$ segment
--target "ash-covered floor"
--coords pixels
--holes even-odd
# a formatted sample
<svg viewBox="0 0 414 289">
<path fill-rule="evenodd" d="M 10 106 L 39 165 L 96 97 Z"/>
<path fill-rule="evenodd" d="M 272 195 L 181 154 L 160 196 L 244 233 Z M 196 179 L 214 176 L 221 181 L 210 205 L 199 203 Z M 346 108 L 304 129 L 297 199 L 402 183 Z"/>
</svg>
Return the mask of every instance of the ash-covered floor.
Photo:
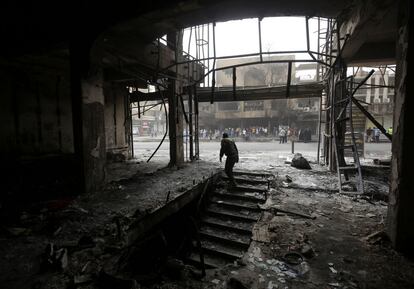
<svg viewBox="0 0 414 289">
<path fill-rule="evenodd" d="M 370 196 L 341 195 L 330 188 L 336 181 L 335 177 L 320 167 L 312 164 L 313 170 L 303 171 L 282 165 L 274 171 L 279 177 L 266 203 L 263 207 L 266 211 L 253 230 L 253 241 L 241 264 L 231 265 L 209 275 L 208 279 L 212 284 L 205 288 L 414 288 L 414 264 L 393 250 L 384 234 L 387 208 L 387 203 L 380 199 L 383 195 L 377 193 Z M 376 175 L 369 180 L 377 185 L 375 190 L 387 188 L 380 176 Z M 277 209 L 303 214 L 312 218 L 301 217 L 291 214 L 277 212 Z M 286 180 L 286 174 L 293 180 L 289 184 Z M 302 180 L 311 185 L 303 187 Z"/>
<path fill-rule="evenodd" d="M 158 210 L 181 195 L 190 188 L 198 184 L 217 172 L 217 165 L 201 161 L 192 164 L 188 164 L 179 169 L 175 168 L 162 168 L 156 164 L 139 166 L 135 160 L 122 164 L 109 165 L 108 170 L 113 170 L 110 178 L 117 179 L 109 182 L 102 191 L 93 194 L 83 195 L 72 201 L 64 200 L 50 200 L 20 213 L 18 219 L 12 219 L 2 224 L 0 244 L 0 255 L 3 259 L 0 263 L 0 288 L 46 288 L 66 288 L 81 271 L 82 267 L 88 264 L 88 272 L 99 272 L 99 268 L 110 261 L 112 257 L 111 252 L 116 256 L 126 245 L 125 235 L 120 239 L 118 230 L 125 231 L 137 220 Z M 51 244 L 55 245 L 57 250 L 64 249 L 67 253 L 67 259 L 61 264 L 61 260 L 44 260 L 45 250 Z M 130 173 L 124 175 L 125 170 Z"/>
<path fill-rule="evenodd" d="M 218 161 L 218 143 L 217 150 L 206 151 L 202 157 L 207 161 L 198 161 L 177 170 L 165 168 L 165 158 L 156 159 L 147 164 L 143 155 L 132 161 L 108 166 L 108 183 L 103 191 L 82 196 L 71 202 L 49 202 L 35 210 L 22 212 L 18 219 L 3 225 L 0 243 L 0 252 L 2 259 L 0 266 L 0 288 L 270 288 L 414 288 L 414 264 L 393 250 L 385 236 L 381 233 L 385 227 L 387 207 L 388 177 L 389 170 L 373 166 L 364 168 L 366 194 L 361 196 L 345 191 L 339 195 L 336 175 L 329 172 L 326 167 L 315 164 L 313 154 L 302 153 L 311 161 L 312 170 L 302 170 L 291 167 L 286 161 L 292 156 L 287 150 L 279 153 L 270 150 L 257 154 L 258 146 L 252 146 L 251 150 L 240 150 L 241 160 L 235 169 L 269 173 L 275 176 L 269 192 L 267 202 L 261 206 L 263 213 L 253 230 L 252 244 L 241 260 L 219 269 L 207 270 L 207 276 L 200 280 L 196 269 L 170 256 L 152 276 L 149 281 L 142 276 L 118 271 L 119 261 L 130 249 L 124 234 L 132 224 L 182 195 L 188 189 L 203 182 L 223 167 Z M 304 214 L 307 218 L 288 213 L 276 212 L 279 210 Z M 102 276 L 103 269 L 109 274 Z"/>
</svg>

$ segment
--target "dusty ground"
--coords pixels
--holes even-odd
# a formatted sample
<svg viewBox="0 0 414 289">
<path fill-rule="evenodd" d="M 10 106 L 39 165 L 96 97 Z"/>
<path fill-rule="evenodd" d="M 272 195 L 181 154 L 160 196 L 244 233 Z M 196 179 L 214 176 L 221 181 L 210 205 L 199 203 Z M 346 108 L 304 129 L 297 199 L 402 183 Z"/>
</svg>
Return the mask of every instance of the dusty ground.
<svg viewBox="0 0 414 289">
<path fill-rule="evenodd" d="M 278 140 L 269 140 L 261 142 L 236 142 L 240 152 L 240 160 L 239 167 L 244 169 L 268 169 L 275 165 L 275 160 L 284 159 L 291 156 L 291 143 L 279 144 Z M 377 158 L 382 159 L 389 159 L 391 156 L 391 143 L 365 143 L 365 158 L 360 159 L 363 164 L 372 164 L 373 160 Z M 217 162 L 219 158 L 220 141 L 200 141 L 200 155 L 201 159 L 206 161 Z M 135 157 L 144 164 L 158 145 L 159 141 L 152 141 L 148 139 L 144 142 L 134 141 L 134 147 Z M 317 142 L 305 143 L 300 142 L 294 144 L 294 151 L 305 155 L 312 160 L 316 160 L 317 152 Z M 169 142 L 164 142 L 149 164 L 167 165 L 169 156 Z"/>
<path fill-rule="evenodd" d="M 336 176 L 327 171 L 325 167 L 312 164 L 313 170 L 299 170 L 284 163 L 291 158 L 290 146 L 268 143 L 238 143 L 242 158 L 236 169 L 265 171 L 274 174 L 277 180 L 272 189 L 262 217 L 255 228 L 253 241 L 241 264 L 231 264 L 225 268 L 210 271 L 203 282 L 176 281 L 172 282 L 167 279 L 159 284 L 160 288 L 323 288 L 414 288 L 414 264 L 393 250 L 384 234 L 374 234 L 384 230 L 387 210 L 386 196 L 388 191 L 388 171 L 372 165 L 372 158 L 389 158 L 389 144 L 370 144 L 367 158 L 362 161 L 372 166 L 365 168 L 365 195 L 360 197 L 346 191 L 339 195 Z M 201 156 L 214 162 L 218 157 L 217 143 L 201 143 L 201 147 L 208 148 Z M 315 161 L 314 144 L 306 145 L 295 146 L 310 160 Z M 292 264 L 284 257 L 291 252 L 300 252 L 301 258 L 299 264 Z M 316 218 L 309 219 L 282 213 L 275 213 L 274 208 L 305 214 Z M 286 183 L 286 174 L 294 181 Z"/>
<path fill-rule="evenodd" d="M 265 206 L 267 210 L 255 228 L 253 241 L 248 252 L 244 258 L 243 266 L 231 265 L 227 268 L 210 274 L 208 280 L 219 285 L 210 285 L 211 288 L 406 288 L 414 288 L 414 264 L 391 249 L 388 240 L 379 236 L 367 238 L 370 234 L 384 230 L 387 206 L 385 202 L 361 199 L 354 196 L 340 195 L 334 192 L 326 192 L 325 190 L 335 178 L 323 169 L 313 165 L 313 171 L 302 171 L 282 166 L 273 171 L 279 175 L 279 180 Z M 275 214 L 274 208 L 305 214 L 316 218 L 310 219 L 282 213 Z M 311 190 L 305 188 L 299 189 L 303 177 L 312 179 L 313 186 Z M 296 257 L 292 260 L 299 263 L 294 265 L 286 259 L 286 253 L 301 253 L 302 257 Z M 283 182 L 287 173 L 294 181 L 288 184 Z M 236 284 L 242 283 L 244 287 L 237 287 Z M 319 186 L 320 190 L 312 190 Z"/>
<path fill-rule="evenodd" d="M 260 153 L 272 152 L 277 154 L 284 153 L 291 153 L 291 143 L 279 144 L 279 140 L 265 139 L 265 141 L 258 142 L 250 141 L 247 142 L 243 141 L 238 141 L 236 142 L 243 156 L 245 153 L 249 153 L 253 151 Z M 387 158 L 391 157 L 391 142 L 383 142 L 381 143 L 365 143 L 365 156 L 368 160 L 379 157 L 382 158 Z M 136 157 L 146 159 L 149 157 L 158 145 L 160 140 L 147 138 L 145 141 L 134 141 L 134 149 Z M 220 142 L 219 140 L 202 140 L 200 143 L 200 151 L 202 159 L 206 160 L 212 153 L 218 153 Z M 317 142 L 304 143 L 302 142 L 297 142 L 294 147 L 296 151 L 311 157 L 316 157 L 317 147 Z M 168 150 L 169 148 L 169 143 L 167 141 L 163 143 L 158 152 L 154 157 L 154 160 L 159 161 L 165 161 L 169 154 Z"/>
<path fill-rule="evenodd" d="M 143 164 L 132 161 L 122 165 L 116 164 L 108 166 L 109 181 L 102 191 L 79 197 L 73 201 L 61 200 L 51 200 L 33 210 L 21 212 L 20 219 L 10 224 L 1 224 L 0 239 L 0 288 L 66 288 L 80 272 L 83 266 L 88 265 L 90 273 L 96 274 L 101 266 L 111 261 L 111 254 L 116 255 L 125 245 L 125 241 L 118 237 L 117 222 L 124 232 L 136 220 L 155 211 L 182 194 L 189 188 L 209 177 L 217 171 L 217 165 L 201 161 L 179 168 L 162 168 L 163 164 Z M 65 266 L 65 270 L 60 270 L 62 264 L 45 259 L 43 255 L 48 244 L 55 244 L 57 249 L 66 248 L 68 259 Z"/>
<path fill-rule="evenodd" d="M 189 267 L 178 267 L 184 277 L 172 279 L 169 273 L 159 276 L 159 282 L 141 287 L 162 288 L 414 288 L 414 264 L 391 249 L 388 241 L 380 236 L 366 239 L 367 235 L 384 230 L 387 205 L 383 198 L 388 189 L 387 176 L 372 169 L 367 170 L 366 189 L 370 194 L 359 196 L 338 193 L 336 176 L 328 172 L 325 167 L 312 163 L 312 170 L 297 170 L 284 162 L 291 157 L 289 145 L 277 152 L 268 146 L 250 143 L 244 146 L 240 143 L 241 160 L 236 169 L 265 171 L 274 174 L 276 178 L 261 219 L 255 227 L 253 241 L 242 262 L 208 272 L 207 277 L 200 281 L 194 278 Z M 163 206 L 170 190 L 169 202 L 180 195 L 189 187 L 207 177 L 225 165 L 218 163 L 218 143 L 207 144 L 201 156 L 204 160 L 180 169 L 164 169 L 166 159 L 163 151 L 150 163 L 144 163 L 152 151 L 151 147 L 145 148 L 136 159 L 125 164 L 114 164 L 108 167 L 108 183 L 102 192 L 80 197 L 66 206 L 49 205 L 38 211 L 23 213 L 18 223 L 3 229 L 0 239 L 0 288 L 70 288 L 76 278 L 89 277 L 91 282 L 80 283 L 75 288 L 107 288 L 93 282 L 103 266 L 115 265 L 114 259 L 126 244 L 117 235 L 117 221 L 122 230 L 135 220 Z M 58 269 L 62 264 L 54 264 L 55 268 L 45 267 L 44 252 L 49 243 L 57 244 L 57 249 L 67 249 L 67 265 L 62 269 Z M 309 219 L 275 212 L 275 208 L 302 213 L 317 218 Z M 290 252 L 302 252 L 303 258 L 295 265 L 284 256 Z M 304 147 L 302 151 L 310 160 L 314 160 L 313 149 Z M 286 182 L 286 174 L 293 182 Z M 116 288 L 127 288 L 120 285 Z"/>
</svg>

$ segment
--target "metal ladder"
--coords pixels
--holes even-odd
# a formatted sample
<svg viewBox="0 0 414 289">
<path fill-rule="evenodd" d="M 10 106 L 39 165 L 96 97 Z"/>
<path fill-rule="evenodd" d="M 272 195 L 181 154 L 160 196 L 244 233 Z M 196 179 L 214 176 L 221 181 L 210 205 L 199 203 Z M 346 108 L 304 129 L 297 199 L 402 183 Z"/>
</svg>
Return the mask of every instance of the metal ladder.
<svg viewBox="0 0 414 289">
<path fill-rule="evenodd" d="M 357 192 L 362 195 L 364 191 L 361 167 L 359 157 L 355 136 L 352 117 L 353 105 L 352 98 L 356 90 L 353 89 L 353 77 L 344 79 L 346 88 L 345 91 L 345 97 L 338 100 L 335 96 L 332 107 L 334 111 L 334 127 L 333 136 L 338 179 L 339 192 L 342 193 L 342 186 L 351 182 L 349 176 L 349 172 L 354 172 L 356 176 L 356 182 Z M 345 151 L 351 149 L 354 162 L 352 165 L 346 163 L 345 158 Z M 349 131 L 351 138 L 351 144 L 345 144 L 345 140 L 340 135 L 344 135 L 347 130 Z M 341 179 L 344 174 L 345 182 Z M 340 113 L 336 114 L 337 110 Z"/>
<path fill-rule="evenodd" d="M 326 63 L 330 66 L 334 63 L 336 58 L 338 55 L 338 49 L 334 49 L 335 43 L 333 36 L 337 33 L 337 23 L 332 19 L 328 19 L 322 20 L 322 18 L 318 17 L 318 38 L 317 42 L 318 58 L 321 61 Z M 325 114 L 330 113 L 331 105 L 326 90 L 321 94 L 320 103 L 318 127 L 318 137 L 317 160 L 318 165 L 321 160 L 325 160 L 327 153 L 326 143 L 329 143 L 328 138 L 332 138 L 330 127 L 326 121 L 327 115 Z M 317 65 L 317 80 L 327 83 L 327 79 L 329 76 L 330 68 L 324 65 Z M 321 162 L 325 164 L 325 161 Z"/>
</svg>

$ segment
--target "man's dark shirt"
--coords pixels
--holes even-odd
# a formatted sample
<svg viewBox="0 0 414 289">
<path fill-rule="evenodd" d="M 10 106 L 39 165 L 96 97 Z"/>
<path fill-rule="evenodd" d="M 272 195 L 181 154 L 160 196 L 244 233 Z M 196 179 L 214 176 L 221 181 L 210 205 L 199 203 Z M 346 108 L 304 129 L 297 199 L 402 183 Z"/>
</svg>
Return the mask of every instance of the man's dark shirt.
<svg viewBox="0 0 414 289">
<path fill-rule="evenodd" d="M 225 155 L 228 157 L 237 157 L 238 159 L 238 150 L 234 142 L 228 138 L 224 138 L 221 142 L 220 157 L 221 158 Z"/>
</svg>

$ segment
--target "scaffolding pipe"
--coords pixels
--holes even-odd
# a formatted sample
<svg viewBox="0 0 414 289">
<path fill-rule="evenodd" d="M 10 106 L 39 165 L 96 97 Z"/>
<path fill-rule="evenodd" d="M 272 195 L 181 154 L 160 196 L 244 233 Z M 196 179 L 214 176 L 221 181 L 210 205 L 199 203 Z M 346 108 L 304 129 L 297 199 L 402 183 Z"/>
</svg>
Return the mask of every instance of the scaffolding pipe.
<svg viewBox="0 0 414 289">
<path fill-rule="evenodd" d="M 206 60 L 215 60 L 224 59 L 241 58 L 258 56 L 261 54 L 259 53 L 250 53 L 246 54 L 231 55 L 225 56 L 214 56 L 205 58 L 197 58 L 193 60 L 188 60 L 175 63 L 169 65 L 164 68 L 163 67 L 163 71 L 167 70 L 176 65 L 187 64 L 185 63 L 196 62 L 200 62 Z M 262 51 L 262 54 L 264 55 L 291 54 L 308 54 L 308 50 L 291 50 L 289 51 L 276 51 L 266 52 Z M 216 26 L 213 26 L 213 33 L 214 31 L 214 27 Z M 213 37 L 214 41 L 215 37 Z M 315 53 L 314 51 L 311 52 Z"/>
<path fill-rule="evenodd" d="M 278 63 L 290 63 L 288 62 L 295 63 L 315 63 L 321 62 L 318 60 L 300 59 L 293 59 L 289 60 L 266 60 L 262 62 L 258 61 L 243 63 L 232 65 L 220 67 L 212 70 L 213 71 L 223 70 L 235 67 L 239 67 L 252 65 L 259 64 Z"/>
<path fill-rule="evenodd" d="M 175 61 L 178 61 L 179 54 L 178 49 L 178 40 L 181 39 L 180 34 L 181 30 L 180 30 L 176 32 L 178 33 L 174 33 L 175 42 L 173 45 L 175 46 L 173 46 L 175 54 Z M 176 123 L 179 124 L 179 106 L 177 103 L 178 101 L 178 96 L 176 92 L 177 91 L 173 91 L 173 97 L 177 98 L 176 99 L 175 103 L 177 104 L 176 106 Z M 176 65 L 176 69 L 175 76 L 178 77 L 178 65 Z M 174 85 L 174 89 L 176 89 L 176 85 Z M 181 50 L 182 52 L 182 47 Z"/>
<path fill-rule="evenodd" d="M 185 106 L 183 98 L 181 93 L 179 96 L 178 94 L 178 96 L 180 100 L 183 112 L 184 117 L 187 124 L 189 123 L 189 121 L 187 115 L 185 111 Z"/>
<path fill-rule="evenodd" d="M 262 18 L 259 17 L 258 20 L 258 26 L 259 42 L 259 47 L 260 55 L 260 59 L 261 63 L 263 60 L 262 49 L 262 45 L 261 28 L 261 24 Z"/>
<path fill-rule="evenodd" d="M 130 100 L 130 96 L 128 96 L 129 110 L 130 129 L 130 137 L 131 153 L 131 157 L 134 158 L 134 146 L 133 131 L 132 114 L 132 106 Z"/>
<path fill-rule="evenodd" d="M 310 43 L 309 28 L 309 19 L 306 15 L 305 19 L 306 27 L 306 40 L 307 50 L 309 53 L 310 49 Z"/>
<path fill-rule="evenodd" d="M 195 33 L 195 46 L 196 52 L 195 50 L 196 55 L 196 57 L 195 55 L 196 60 L 201 61 L 199 60 L 198 47 L 197 45 L 198 41 L 198 32 L 197 34 L 198 30 L 198 26 L 196 26 L 194 27 Z M 173 66 L 176 65 L 181 64 L 179 63 L 175 63 L 177 64 L 172 64 L 166 68 L 165 69 L 165 70 L 168 69 Z M 191 62 L 193 62 L 192 60 Z"/>
<path fill-rule="evenodd" d="M 188 98 L 189 116 L 189 140 L 190 144 L 189 145 L 190 157 L 190 161 L 193 161 L 194 159 L 194 155 L 193 140 L 194 142 L 193 133 L 193 107 L 192 94 L 191 87 L 188 87 Z"/>
<path fill-rule="evenodd" d="M 318 129 L 318 138 L 317 155 L 317 162 L 319 165 L 320 161 L 320 149 L 321 135 L 321 131 L 322 113 L 322 102 L 323 98 L 321 95 L 321 98 L 319 100 L 319 115 L 318 122 L 319 120 Z"/>
<path fill-rule="evenodd" d="M 199 126 L 198 119 L 199 113 L 198 98 L 197 91 L 197 87 L 195 84 L 193 89 L 194 95 L 194 102 L 195 120 L 195 147 L 196 159 L 199 159 Z"/>
<path fill-rule="evenodd" d="M 204 43 L 204 35 L 205 37 L 204 26 L 206 25 L 203 25 L 201 26 L 202 36 L 200 40 L 200 44 L 202 49 L 202 57 L 205 58 Z M 204 61 L 203 64 L 205 64 Z"/>
<path fill-rule="evenodd" d="M 190 31 L 190 32 L 188 44 L 188 55 L 190 55 L 191 41 L 192 36 L 192 32 L 193 28 L 191 26 Z M 191 63 L 187 63 L 187 68 L 188 82 L 190 82 L 190 64 Z M 191 78 L 193 78 L 193 72 L 192 70 L 192 75 L 191 75 L 192 77 Z"/>
<path fill-rule="evenodd" d="M 213 26 L 213 32 L 212 30 L 213 36 L 213 53 L 214 57 L 213 62 L 213 70 L 212 80 L 211 95 L 211 99 L 210 103 L 213 104 L 214 102 L 214 98 L 215 82 L 215 75 L 216 57 L 216 51 L 215 34 L 215 27 L 216 23 L 214 21 Z M 204 75 L 203 80 L 205 77 Z M 208 74 L 210 73 L 209 71 Z"/>
<path fill-rule="evenodd" d="M 137 101 L 137 108 L 138 118 L 141 118 L 140 103 L 140 101 Z"/>
<path fill-rule="evenodd" d="M 207 58 L 211 57 L 210 56 L 210 31 L 209 33 L 210 29 L 210 24 L 208 24 L 207 27 Z M 210 60 L 207 60 L 207 70 L 210 70 Z M 210 77 L 208 73 L 207 80 L 207 86 L 209 86 L 210 82 Z"/>
<path fill-rule="evenodd" d="M 320 50 L 320 17 L 318 17 L 318 30 L 317 47 L 317 51 L 319 54 Z M 320 81 L 320 64 L 318 63 L 317 62 L 316 79 L 318 81 Z M 322 56 L 318 55 L 318 59 L 322 58 L 320 57 Z M 322 107 L 322 105 L 319 106 Z"/>
<path fill-rule="evenodd" d="M 328 157 L 327 162 L 329 163 L 329 167 L 332 172 L 334 168 L 334 164 L 333 159 L 334 159 L 333 146 L 332 140 L 333 138 L 333 134 L 334 128 L 333 130 L 334 120 L 334 109 L 330 109 L 329 126 L 329 131 L 330 139 L 328 143 L 328 151 L 329 155 L 326 156 Z M 333 88 L 334 78 L 334 74 L 332 70 L 330 74 L 329 89 L 329 104 L 332 108 L 333 106 L 333 97 L 334 93 Z"/>
<path fill-rule="evenodd" d="M 165 112 L 166 126 L 165 132 L 163 137 L 159 144 L 155 150 L 152 154 L 148 159 L 146 162 L 148 163 L 156 153 L 159 149 L 164 141 L 168 133 L 168 114 L 164 97 L 162 97 L 162 100 Z M 159 86 L 157 86 L 157 88 L 161 94 L 161 92 Z"/>
<path fill-rule="evenodd" d="M 286 98 L 289 98 L 290 96 L 290 91 L 291 79 L 292 67 L 292 63 L 290 60 L 288 63 L 288 73 L 287 77 L 286 92 Z"/>
<path fill-rule="evenodd" d="M 327 35 L 329 35 L 329 42 L 327 44 L 327 52 L 329 52 L 329 65 L 332 66 L 332 45 L 333 41 L 332 36 L 332 19 L 330 19 L 328 23 L 329 23 L 328 26 Z"/>
<path fill-rule="evenodd" d="M 375 71 L 373 68 L 368 74 L 358 85 L 353 91 L 351 97 L 352 101 L 365 115 L 391 142 L 392 140 L 392 136 L 386 132 L 386 131 L 382 125 L 364 108 L 354 96 L 357 91 L 372 75 Z"/>
<path fill-rule="evenodd" d="M 352 101 L 365 115 L 385 136 L 391 141 L 392 141 L 392 135 L 388 134 L 382 125 L 366 110 L 359 102 L 354 96 L 351 97 Z"/>
<path fill-rule="evenodd" d="M 236 72 L 236 67 L 233 67 L 233 100 L 236 100 L 237 99 L 236 94 L 236 83 L 237 79 Z"/>
<path fill-rule="evenodd" d="M 352 96 L 354 96 L 354 95 L 359 88 L 363 85 L 364 85 L 366 81 L 370 78 L 375 71 L 373 68 L 368 74 L 356 87 L 352 92 Z"/>
</svg>

